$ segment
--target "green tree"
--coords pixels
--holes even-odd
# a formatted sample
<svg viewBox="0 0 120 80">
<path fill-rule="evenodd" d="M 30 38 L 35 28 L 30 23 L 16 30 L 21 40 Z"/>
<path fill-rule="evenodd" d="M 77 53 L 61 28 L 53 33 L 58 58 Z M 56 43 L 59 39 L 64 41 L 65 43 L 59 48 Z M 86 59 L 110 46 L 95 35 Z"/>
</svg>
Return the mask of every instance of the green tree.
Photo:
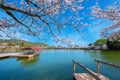
<svg viewBox="0 0 120 80">
<path fill-rule="evenodd" d="M 107 40 L 105 39 L 101 39 L 97 40 L 94 44 L 96 46 L 101 46 L 106 45 Z"/>
<path fill-rule="evenodd" d="M 89 44 L 88 45 L 88 46 L 92 46 L 94 44 L 91 43 Z"/>
<path fill-rule="evenodd" d="M 99 46 L 101 50 L 104 44 L 105 46 L 107 42 L 107 40 L 105 39 L 101 39 L 97 40 L 94 44 L 95 46 Z"/>
</svg>

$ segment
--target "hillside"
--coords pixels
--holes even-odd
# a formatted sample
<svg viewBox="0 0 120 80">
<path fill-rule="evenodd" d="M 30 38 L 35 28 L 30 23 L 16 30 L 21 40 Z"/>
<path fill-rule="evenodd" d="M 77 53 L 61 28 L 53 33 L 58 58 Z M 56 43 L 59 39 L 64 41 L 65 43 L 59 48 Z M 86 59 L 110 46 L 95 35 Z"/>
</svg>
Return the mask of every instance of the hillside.
<svg viewBox="0 0 120 80">
<path fill-rule="evenodd" d="M 28 41 L 15 39 L 13 40 L 6 40 L 0 39 L 0 45 L 3 43 L 7 43 L 9 47 L 10 46 L 15 46 L 16 45 L 24 47 L 33 46 L 42 46 L 47 47 L 48 45 L 44 43 L 35 42 L 34 44 L 34 42 L 30 42 Z"/>
</svg>

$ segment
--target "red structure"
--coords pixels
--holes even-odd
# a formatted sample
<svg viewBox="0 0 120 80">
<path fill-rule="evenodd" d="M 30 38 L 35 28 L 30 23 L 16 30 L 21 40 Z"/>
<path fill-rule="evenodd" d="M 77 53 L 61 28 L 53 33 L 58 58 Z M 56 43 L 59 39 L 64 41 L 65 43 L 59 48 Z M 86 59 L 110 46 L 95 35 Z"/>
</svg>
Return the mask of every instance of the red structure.
<svg viewBox="0 0 120 80">
<path fill-rule="evenodd" d="M 38 47 L 37 47 L 29 47 L 29 49 L 36 51 L 38 51 L 42 49 Z"/>
<path fill-rule="evenodd" d="M 28 54 L 32 54 L 36 53 L 42 49 L 38 47 L 27 47 L 29 48 L 25 48 L 22 50 L 27 50 L 23 53 Z"/>
</svg>

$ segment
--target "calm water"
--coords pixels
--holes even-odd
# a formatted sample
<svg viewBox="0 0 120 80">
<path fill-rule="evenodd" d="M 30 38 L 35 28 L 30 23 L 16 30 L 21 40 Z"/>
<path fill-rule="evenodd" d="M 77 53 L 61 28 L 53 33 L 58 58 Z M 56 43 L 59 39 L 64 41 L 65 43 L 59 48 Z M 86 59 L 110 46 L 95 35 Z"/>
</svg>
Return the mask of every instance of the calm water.
<svg viewBox="0 0 120 80">
<path fill-rule="evenodd" d="M 0 80 L 73 80 L 72 73 L 72 59 L 73 59 L 81 63 L 87 67 L 94 71 L 96 71 L 96 64 L 94 61 L 94 59 L 97 59 L 102 60 L 107 62 L 111 62 L 120 65 L 120 52 L 107 51 L 103 51 L 85 50 L 44 50 L 40 52 L 40 55 L 34 58 L 28 59 L 23 59 L 9 58 L 0 60 Z M 113 68 L 108 66 L 102 65 L 101 66 L 101 73 L 105 75 L 111 79 L 112 80 L 120 80 L 120 70 L 118 69 Z M 81 68 L 77 67 L 77 72 L 83 72 L 83 70 Z"/>
</svg>

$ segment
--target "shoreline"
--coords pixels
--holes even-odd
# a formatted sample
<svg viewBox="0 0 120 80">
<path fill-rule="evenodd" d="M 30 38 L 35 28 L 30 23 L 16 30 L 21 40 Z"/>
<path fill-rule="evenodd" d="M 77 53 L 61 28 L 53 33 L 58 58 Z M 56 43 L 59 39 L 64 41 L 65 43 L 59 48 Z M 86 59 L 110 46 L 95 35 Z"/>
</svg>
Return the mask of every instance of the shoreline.
<svg viewBox="0 0 120 80">
<path fill-rule="evenodd" d="M 95 49 L 83 48 L 40 48 L 43 50 L 51 50 L 49 49 L 53 50 L 51 49 L 59 50 L 63 50 L 61 49 L 68 50 L 94 50 L 107 51 L 120 51 L 120 50 L 116 50 L 104 49 Z M 0 49 L 0 54 L 5 53 L 13 53 L 18 52 L 16 53 L 21 52 L 25 52 L 21 49 L 16 50 L 10 49 L 8 50 L 7 48 L 6 50 L 4 49 L 5 50 Z"/>
</svg>

